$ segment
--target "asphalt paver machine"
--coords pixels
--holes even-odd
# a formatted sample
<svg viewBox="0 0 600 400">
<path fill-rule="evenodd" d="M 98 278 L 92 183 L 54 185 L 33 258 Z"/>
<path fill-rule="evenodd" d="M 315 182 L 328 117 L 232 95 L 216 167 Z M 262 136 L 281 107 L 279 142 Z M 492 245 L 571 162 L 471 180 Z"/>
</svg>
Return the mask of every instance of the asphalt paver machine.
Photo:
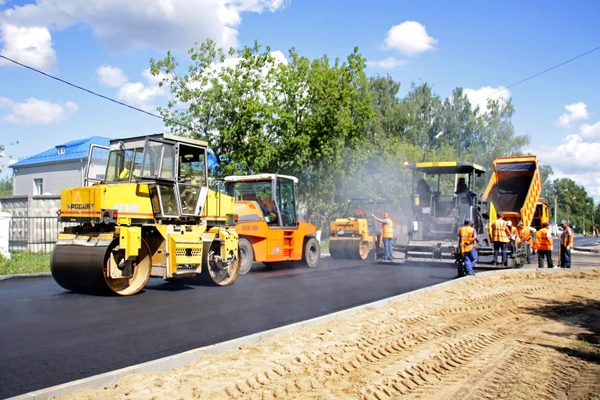
<svg viewBox="0 0 600 400">
<path fill-rule="evenodd" d="M 479 210 L 481 203 L 478 196 L 474 191 L 476 179 L 480 177 L 486 172 L 484 167 L 468 162 L 424 162 L 404 165 L 412 171 L 412 206 L 413 218 L 408 230 L 408 242 L 404 245 L 396 245 L 394 249 L 405 252 L 406 260 L 419 258 L 431 260 L 454 259 L 453 252 L 453 247 L 457 242 L 457 233 L 465 218 L 473 221 L 475 229 L 479 232 L 483 231 L 483 223 Z"/>
</svg>

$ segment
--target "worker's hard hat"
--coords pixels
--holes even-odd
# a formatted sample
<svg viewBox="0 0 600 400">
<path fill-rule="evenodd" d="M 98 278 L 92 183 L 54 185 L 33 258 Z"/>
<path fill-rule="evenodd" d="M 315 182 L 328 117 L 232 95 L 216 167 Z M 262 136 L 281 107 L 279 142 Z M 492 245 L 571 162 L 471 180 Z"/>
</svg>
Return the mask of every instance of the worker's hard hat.
<svg viewBox="0 0 600 400">
<path fill-rule="evenodd" d="M 568 221 L 567 220 L 563 220 L 562 219 L 561 224 L 568 224 Z"/>
<path fill-rule="evenodd" d="M 508 221 L 507 224 L 508 226 L 512 226 L 512 222 L 510 221 Z"/>
</svg>

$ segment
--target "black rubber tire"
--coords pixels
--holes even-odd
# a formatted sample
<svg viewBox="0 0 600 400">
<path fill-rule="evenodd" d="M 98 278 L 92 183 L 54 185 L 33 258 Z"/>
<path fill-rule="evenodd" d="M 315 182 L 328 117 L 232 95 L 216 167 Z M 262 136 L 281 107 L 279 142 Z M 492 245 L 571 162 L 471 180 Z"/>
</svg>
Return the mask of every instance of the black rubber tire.
<svg viewBox="0 0 600 400">
<path fill-rule="evenodd" d="M 249 272 L 251 268 L 254 259 L 254 255 L 252 246 L 249 240 L 245 238 L 239 238 L 238 246 L 239 250 L 240 260 L 240 269 L 239 274 L 243 275 Z"/>
<path fill-rule="evenodd" d="M 313 237 L 309 237 L 311 238 L 306 238 L 304 244 L 302 260 L 304 264 L 310 268 L 315 268 L 318 264 L 320 260 L 320 243 Z"/>
</svg>

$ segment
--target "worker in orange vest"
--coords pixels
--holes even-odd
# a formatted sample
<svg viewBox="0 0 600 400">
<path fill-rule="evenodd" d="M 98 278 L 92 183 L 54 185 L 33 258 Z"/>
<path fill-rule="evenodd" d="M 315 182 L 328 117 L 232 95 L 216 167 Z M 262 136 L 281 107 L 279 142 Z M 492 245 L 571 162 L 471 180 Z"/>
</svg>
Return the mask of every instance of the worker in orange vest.
<svg viewBox="0 0 600 400">
<path fill-rule="evenodd" d="M 492 240 L 494 244 L 494 257 L 493 261 L 494 265 L 498 265 L 497 264 L 498 253 L 501 252 L 502 260 L 502 264 L 507 267 L 507 256 L 506 247 L 509 242 L 509 238 L 511 233 L 506 220 L 504 220 L 504 215 L 501 211 L 498 214 L 498 219 L 495 220 L 492 225 Z"/>
<path fill-rule="evenodd" d="M 538 268 L 543 268 L 544 262 L 544 258 L 548 259 L 547 260 L 547 264 L 548 268 L 553 268 L 552 253 L 553 246 L 553 242 L 552 235 L 549 229 L 549 223 L 545 221 L 542 225 L 542 229 L 538 230 L 536 234 L 534 243 L 533 248 L 537 250 L 538 256 Z"/>
<path fill-rule="evenodd" d="M 384 248 L 384 260 L 393 260 L 392 245 L 392 240 L 394 236 L 393 223 L 389 217 L 389 213 L 384 213 L 383 219 L 378 219 L 373 213 L 372 216 L 373 218 L 382 224 L 382 237 Z"/>
<path fill-rule="evenodd" d="M 477 259 L 477 251 L 475 244 L 477 236 L 476 232 L 472 225 L 471 221 L 469 219 L 465 219 L 462 227 L 458 231 L 458 245 L 464 261 L 466 273 L 468 275 L 474 275 L 473 268 Z"/>
<path fill-rule="evenodd" d="M 509 239 L 509 244 L 511 247 L 513 254 L 515 254 L 519 245 L 520 245 L 520 238 L 516 227 L 512 225 L 512 220 L 511 222 L 510 220 L 506 222 L 510 232 Z"/>
<path fill-rule="evenodd" d="M 562 220 L 561 224 L 563 228 L 563 232 L 561 235 L 559 243 L 560 243 L 560 265 L 564 268 L 571 268 L 571 251 L 573 247 L 574 243 L 574 235 L 573 231 L 569 226 L 567 220 Z"/>
<path fill-rule="evenodd" d="M 527 264 L 531 264 L 531 247 L 533 244 L 531 229 L 529 226 L 524 226 L 522 221 L 518 223 L 517 229 L 520 240 L 525 243 L 526 249 L 526 258 Z"/>
</svg>

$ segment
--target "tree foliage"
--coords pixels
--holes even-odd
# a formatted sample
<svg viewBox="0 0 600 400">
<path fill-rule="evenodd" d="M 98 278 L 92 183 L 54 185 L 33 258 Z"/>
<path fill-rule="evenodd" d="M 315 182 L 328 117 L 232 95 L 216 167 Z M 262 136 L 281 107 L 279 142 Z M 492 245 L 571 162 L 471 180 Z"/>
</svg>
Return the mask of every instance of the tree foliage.
<svg viewBox="0 0 600 400">
<path fill-rule="evenodd" d="M 0 197 L 5 196 L 12 196 L 13 192 L 13 184 L 12 177 L 3 177 L 5 178 L 0 178 Z"/>
<path fill-rule="evenodd" d="M 584 228 L 586 232 L 591 232 L 592 226 L 592 213 L 594 211 L 594 200 L 587 192 L 584 187 L 577 184 L 572 180 L 568 178 L 554 179 L 551 185 L 551 190 L 553 203 L 550 204 L 552 213 L 557 212 L 557 223 L 564 219 L 569 221 L 570 226 L 575 226 L 577 232 L 583 232 Z M 556 205 L 557 211 L 555 210 Z"/>
<path fill-rule="evenodd" d="M 285 62 L 257 43 L 238 50 L 217 48 L 213 41 L 209 40 L 189 50 L 190 59 L 183 71 L 170 51 L 163 60 L 151 60 L 151 71 L 171 93 L 171 102 L 159 110 L 174 133 L 206 140 L 220 163 L 214 173 L 220 175 L 274 172 L 295 175 L 300 180 L 299 192 L 302 202 L 310 209 L 317 207 L 326 214 L 343 207 L 346 199 L 352 197 L 391 198 L 399 208 L 405 208 L 411 191 L 411 174 L 401 165 L 405 162 L 448 160 L 476 162 L 491 171 L 494 158 L 523 154 L 530 140 L 528 136 L 516 134 L 512 121 L 515 110 L 511 102 L 489 100 L 485 110 L 472 105 L 461 88 L 456 88 L 448 98 L 439 97 L 428 83 L 411 84 L 405 97 L 400 97 L 401 84 L 388 76 L 365 76 L 366 61 L 356 48 L 343 60 L 323 56 L 312 60 L 291 49 Z M 545 182 L 552 172 L 550 168 L 542 168 L 542 177 Z M 482 191 L 489 178 L 487 173 L 485 178 L 478 181 L 478 189 Z"/>
</svg>

